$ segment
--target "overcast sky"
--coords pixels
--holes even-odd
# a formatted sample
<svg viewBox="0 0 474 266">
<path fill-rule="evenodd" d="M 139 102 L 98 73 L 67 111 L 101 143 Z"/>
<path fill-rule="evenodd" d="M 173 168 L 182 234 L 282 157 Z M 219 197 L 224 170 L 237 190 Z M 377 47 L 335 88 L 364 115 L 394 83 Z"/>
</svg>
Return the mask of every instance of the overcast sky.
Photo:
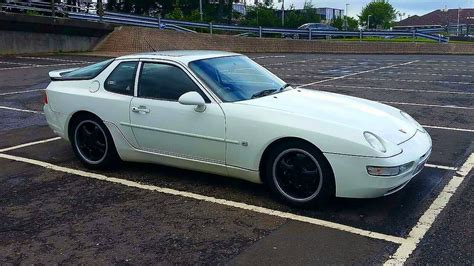
<svg viewBox="0 0 474 266">
<path fill-rule="evenodd" d="M 441 9 L 446 7 L 451 8 L 456 8 L 460 7 L 467 8 L 474 8 L 474 0 L 390 0 L 395 9 L 408 15 L 422 15 L 437 9 Z M 349 16 L 355 16 L 359 14 L 363 6 L 370 2 L 370 0 L 312 0 L 312 4 L 316 7 L 330 7 L 344 9 L 346 3 L 350 4 L 348 10 Z M 285 0 L 285 7 L 287 8 L 293 3 L 297 8 L 301 8 L 306 0 Z M 275 6 L 281 7 L 281 3 L 278 3 L 279 0 L 274 0 Z M 248 3 L 253 3 L 253 0 L 247 0 Z"/>
</svg>

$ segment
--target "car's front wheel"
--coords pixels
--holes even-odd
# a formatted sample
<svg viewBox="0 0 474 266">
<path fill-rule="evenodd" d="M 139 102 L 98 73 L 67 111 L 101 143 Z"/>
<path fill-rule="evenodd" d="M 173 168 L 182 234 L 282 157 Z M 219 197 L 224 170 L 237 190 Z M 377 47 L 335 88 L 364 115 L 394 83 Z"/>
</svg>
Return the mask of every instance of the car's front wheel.
<svg viewBox="0 0 474 266">
<path fill-rule="evenodd" d="M 74 152 L 79 160 L 88 168 L 99 169 L 108 168 L 119 159 L 111 136 L 105 124 L 98 118 L 92 115 L 88 115 L 80 118 L 73 122 L 71 129 L 72 131 L 72 135 L 70 139 Z"/>
<path fill-rule="evenodd" d="M 329 198 L 333 196 L 335 187 L 333 172 L 328 162 L 322 153 L 315 147 L 307 143 L 300 141 L 291 141 L 283 143 L 272 149 L 266 159 L 264 171 L 264 176 L 265 182 L 278 197 L 286 202 L 296 206 L 309 206 Z"/>
</svg>

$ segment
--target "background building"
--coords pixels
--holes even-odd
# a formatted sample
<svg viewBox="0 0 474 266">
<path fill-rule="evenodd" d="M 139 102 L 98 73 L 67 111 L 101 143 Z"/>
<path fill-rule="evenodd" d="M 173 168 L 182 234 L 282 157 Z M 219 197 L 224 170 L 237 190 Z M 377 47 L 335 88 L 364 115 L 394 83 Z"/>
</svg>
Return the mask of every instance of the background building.
<svg viewBox="0 0 474 266">
<path fill-rule="evenodd" d="M 344 11 L 343 9 L 331 8 L 327 7 L 324 7 L 320 8 L 316 8 L 316 13 L 321 16 L 321 20 L 328 23 L 333 20 L 344 16 Z"/>
</svg>

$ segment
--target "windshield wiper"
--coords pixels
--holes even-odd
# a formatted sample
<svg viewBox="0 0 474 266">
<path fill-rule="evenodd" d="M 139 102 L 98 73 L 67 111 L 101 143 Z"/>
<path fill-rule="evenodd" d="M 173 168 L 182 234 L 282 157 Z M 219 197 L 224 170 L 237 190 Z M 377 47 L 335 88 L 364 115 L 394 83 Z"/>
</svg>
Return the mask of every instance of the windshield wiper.
<svg viewBox="0 0 474 266">
<path fill-rule="evenodd" d="M 286 88 L 291 86 L 291 84 L 287 83 L 285 84 L 281 87 L 279 88 L 277 92 L 281 92 L 285 90 Z"/>
<path fill-rule="evenodd" d="M 267 89 L 256 93 L 251 96 L 251 99 L 257 98 L 269 95 L 278 91 L 279 90 L 273 89 Z"/>
<path fill-rule="evenodd" d="M 285 83 L 283 86 L 278 89 L 269 89 L 263 90 L 259 92 L 252 95 L 252 99 L 265 96 L 272 94 L 275 94 L 284 91 L 287 87 L 291 86 L 291 84 Z"/>
</svg>

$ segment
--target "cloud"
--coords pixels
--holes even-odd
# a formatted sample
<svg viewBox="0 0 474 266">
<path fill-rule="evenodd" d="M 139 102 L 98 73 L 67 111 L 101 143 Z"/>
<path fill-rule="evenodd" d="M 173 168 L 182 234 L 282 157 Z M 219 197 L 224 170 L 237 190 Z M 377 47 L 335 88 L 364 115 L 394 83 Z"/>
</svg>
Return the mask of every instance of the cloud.
<svg viewBox="0 0 474 266">
<path fill-rule="evenodd" d="M 395 9 L 404 13 L 407 15 L 422 15 L 437 9 L 441 9 L 446 6 L 449 8 L 456 8 L 460 7 L 467 8 L 473 8 L 473 0 L 389 0 Z M 344 9 L 347 2 L 349 5 L 348 11 L 349 15 L 354 17 L 358 15 L 364 6 L 370 2 L 370 0 L 314 0 L 312 1 L 308 0 L 316 7 L 330 7 L 335 8 Z M 285 7 L 289 8 L 292 3 L 298 8 L 302 8 L 304 4 L 305 0 L 285 0 Z M 274 0 L 275 7 L 281 7 L 281 3 L 278 3 L 278 0 Z M 254 0 L 247 0 L 248 3 L 253 3 Z"/>
</svg>

